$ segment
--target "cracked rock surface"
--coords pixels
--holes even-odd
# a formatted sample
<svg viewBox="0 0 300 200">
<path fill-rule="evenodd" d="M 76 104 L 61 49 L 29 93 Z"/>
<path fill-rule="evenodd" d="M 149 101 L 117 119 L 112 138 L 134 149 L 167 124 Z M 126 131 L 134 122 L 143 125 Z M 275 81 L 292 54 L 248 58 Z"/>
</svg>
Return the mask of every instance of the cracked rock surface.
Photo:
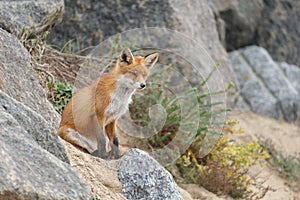
<svg viewBox="0 0 300 200">
<path fill-rule="evenodd" d="M 245 48 L 234 51 L 229 54 L 240 86 L 241 95 L 237 103 L 237 107 L 243 110 L 250 110 L 257 113 L 277 119 L 282 119 L 291 122 L 298 122 L 300 115 L 300 92 L 299 88 L 300 82 L 300 68 L 286 63 L 276 63 L 264 48 L 256 46 L 250 46 Z"/>
</svg>

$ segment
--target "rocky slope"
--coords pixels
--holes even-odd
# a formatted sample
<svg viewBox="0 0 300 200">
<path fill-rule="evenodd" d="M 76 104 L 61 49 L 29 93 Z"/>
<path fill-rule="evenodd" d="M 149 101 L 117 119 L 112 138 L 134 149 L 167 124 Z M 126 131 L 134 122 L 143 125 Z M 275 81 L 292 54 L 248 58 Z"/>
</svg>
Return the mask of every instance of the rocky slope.
<svg viewBox="0 0 300 200">
<path fill-rule="evenodd" d="M 50 30 L 60 22 L 65 8 L 66 12 L 62 25 L 57 28 L 52 36 L 52 41 L 61 44 L 66 39 L 76 39 L 85 46 L 94 44 L 116 33 L 137 27 L 157 26 L 175 29 L 194 39 L 196 43 L 201 43 L 213 59 L 222 63 L 221 72 L 226 82 L 233 81 L 241 84 L 241 95 L 237 105 L 242 109 L 254 111 L 274 118 L 298 123 L 299 117 L 299 67 L 288 63 L 297 63 L 298 48 L 297 43 L 299 38 L 297 34 L 298 7 L 297 1 L 230 1 L 234 3 L 221 9 L 214 0 L 208 2 L 192 0 L 186 2 L 176 1 L 112 1 L 109 5 L 102 2 L 65 0 L 65 6 L 63 0 L 13 1 L 0 1 L 0 150 L 1 159 L 0 168 L 0 199 L 88 199 L 94 197 L 105 199 L 132 199 L 145 197 L 153 191 L 161 196 L 152 198 L 158 199 L 162 196 L 173 199 L 228 199 L 228 197 L 218 197 L 195 185 L 183 185 L 184 189 L 179 188 L 168 172 L 147 154 L 138 150 L 129 150 L 120 161 L 104 161 L 82 152 L 66 142 L 60 140 L 55 132 L 61 118 L 48 101 L 42 87 L 38 83 L 38 75 L 32 66 L 32 60 L 29 53 L 19 41 Z M 299 127 L 250 113 L 234 113 L 231 117 L 237 117 L 246 131 L 246 135 L 236 138 L 241 141 L 257 140 L 261 137 L 272 139 L 276 147 L 287 156 L 292 155 L 299 156 Z M 226 34 L 231 30 L 236 34 L 235 28 L 241 28 L 241 41 L 237 41 L 237 45 L 248 45 L 260 32 L 262 40 L 257 40 L 261 45 L 265 42 L 276 60 L 284 59 L 285 63 L 276 63 L 264 48 L 253 46 L 230 52 L 230 60 L 217 37 L 223 33 L 217 32 L 216 25 L 222 25 L 222 17 L 227 24 L 231 18 L 233 23 L 240 24 L 227 27 Z M 274 170 L 266 167 L 253 169 L 254 173 L 261 170 L 262 178 L 268 180 L 264 183 L 274 189 L 269 191 L 263 199 L 300 199 L 296 192 L 291 189 L 289 180 L 284 179 Z M 237 96 L 231 95 L 228 102 L 232 105 Z M 247 17 L 253 15 L 254 11 L 259 11 L 255 18 Z M 135 163 L 140 163 L 143 168 L 136 169 Z M 257 24 L 264 24 L 258 30 L 254 28 Z M 277 20 L 275 25 L 268 14 Z M 264 34 L 273 36 L 266 39 Z M 216 15 L 214 19 L 212 7 Z M 238 82 L 233 74 L 237 74 Z M 261 16 L 265 18 L 258 22 Z M 230 14 L 225 17 L 224 13 Z"/>
</svg>

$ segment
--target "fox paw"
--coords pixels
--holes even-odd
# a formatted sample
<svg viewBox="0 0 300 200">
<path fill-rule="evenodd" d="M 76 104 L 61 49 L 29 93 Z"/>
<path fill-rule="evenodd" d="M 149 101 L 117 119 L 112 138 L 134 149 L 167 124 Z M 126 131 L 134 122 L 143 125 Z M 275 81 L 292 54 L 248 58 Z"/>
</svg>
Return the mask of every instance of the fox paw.
<svg viewBox="0 0 300 200">
<path fill-rule="evenodd" d="M 103 159 L 107 159 L 109 156 L 107 152 L 100 152 L 97 150 L 95 150 L 92 154 L 93 156 L 98 157 Z"/>
</svg>

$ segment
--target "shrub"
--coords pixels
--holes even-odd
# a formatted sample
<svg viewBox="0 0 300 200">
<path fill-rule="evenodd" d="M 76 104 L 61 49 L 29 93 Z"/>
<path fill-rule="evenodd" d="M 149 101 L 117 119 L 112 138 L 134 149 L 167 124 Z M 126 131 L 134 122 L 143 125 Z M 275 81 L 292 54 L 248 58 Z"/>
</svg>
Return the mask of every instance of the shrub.
<svg viewBox="0 0 300 200">
<path fill-rule="evenodd" d="M 197 183 L 212 192 L 218 194 L 228 194 L 233 197 L 243 197 L 250 192 L 250 186 L 254 180 L 247 174 L 249 167 L 253 165 L 258 161 L 262 161 L 268 157 L 268 155 L 257 142 L 250 142 L 244 145 L 236 143 L 231 140 L 226 136 L 223 136 L 213 147 L 209 154 L 202 158 L 197 157 L 197 154 L 190 149 L 179 159 L 176 164 L 185 180 L 192 183 Z"/>
<path fill-rule="evenodd" d="M 48 87 L 50 91 L 48 99 L 53 103 L 55 109 L 58 113 L 62 114 L 63 111 L 65 107 L 71 98 L 73 94 L 73 86 L 67 82 L 65 82 L 63 83 L 58 80 L 52 80 L 50 77 L 48 80 Z"/>
</svg>

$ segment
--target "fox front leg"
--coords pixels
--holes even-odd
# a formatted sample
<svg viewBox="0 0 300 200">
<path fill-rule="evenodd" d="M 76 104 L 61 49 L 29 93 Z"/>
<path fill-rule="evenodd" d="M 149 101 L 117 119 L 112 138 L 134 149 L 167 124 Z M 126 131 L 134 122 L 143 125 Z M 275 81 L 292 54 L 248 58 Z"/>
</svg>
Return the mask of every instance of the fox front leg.
<svg viewBox="0 0 300 200">
<path fill-rule="evenodd" d="M 116 137 L 114 137 L 112 148 L 112 149 L 109 156 L 111 158 L 117 159 L 120 158 L 119 143 L 118 138 Z"/>
<path fill-rule="evenodd" d="M 98 134 L 97 143 L 97 150 L 96 150 L 91 154 L 94 156 L 99 157 L 103 159 L 105 159 L 109 156 L 108 155 L 106 151 L 106 139 L 104 133 L 105 132 L 101 129 Z"/>
<path fill-rule="evenodd" d="M 109 154 L 109 158 L 112 159 L 116 159 L 120 158 L 119 143 L 118 139 L 116 135 L 116 122 L 115 120 L 105 126 L 105 130 L 108 136 L 109 140 L 109 145 L 111 148 L 111 150 Z"/>
</svg>

